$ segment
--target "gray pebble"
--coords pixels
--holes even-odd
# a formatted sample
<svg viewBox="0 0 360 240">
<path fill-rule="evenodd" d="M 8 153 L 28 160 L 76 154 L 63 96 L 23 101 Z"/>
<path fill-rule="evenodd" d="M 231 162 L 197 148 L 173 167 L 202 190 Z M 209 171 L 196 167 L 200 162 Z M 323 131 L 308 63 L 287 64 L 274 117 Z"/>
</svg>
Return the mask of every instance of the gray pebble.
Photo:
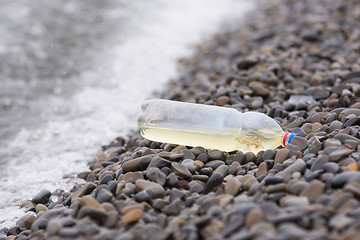
<svg viewBox="0 0 360 240">
<path fill-rule="evenodd" d="M 36 204 L 42 203 L 40 204 L 46 204 L 48 202 L 51 195 L 51 192 L 45 189 L 42 190 L 37 194 L 33 197 L 31 201 Z"/>
</svg>

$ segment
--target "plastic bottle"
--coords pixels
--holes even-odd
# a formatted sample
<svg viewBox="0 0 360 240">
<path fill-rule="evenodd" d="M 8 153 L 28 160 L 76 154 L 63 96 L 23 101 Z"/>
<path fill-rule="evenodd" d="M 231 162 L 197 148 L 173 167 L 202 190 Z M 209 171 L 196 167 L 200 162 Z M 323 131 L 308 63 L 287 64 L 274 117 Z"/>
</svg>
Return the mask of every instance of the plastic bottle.
<svg viewBox="0 0 360 240">
<path fill-rule="evenodd" d="M 231 151 L 238 150 L 244 152 L 250 152 L 256 153 L 262 150 L 278 148 L 281 144 L 284 148 L 297 134 L 287 132 L 285 133 L 275 120 L 264 114 L 256 112 L 249 112 L 243 113 L 239 112 L 235 109 L 215 106 L 158 99 L 152 99 L 144 102 L 142 106 L 142 114 L 139 118 L 138 123 L 141 134 L 144 138 L 154 141 L 190 146 L 201 146 L 208 149 L 216 149 L 224 151 Z"/>
</svg>

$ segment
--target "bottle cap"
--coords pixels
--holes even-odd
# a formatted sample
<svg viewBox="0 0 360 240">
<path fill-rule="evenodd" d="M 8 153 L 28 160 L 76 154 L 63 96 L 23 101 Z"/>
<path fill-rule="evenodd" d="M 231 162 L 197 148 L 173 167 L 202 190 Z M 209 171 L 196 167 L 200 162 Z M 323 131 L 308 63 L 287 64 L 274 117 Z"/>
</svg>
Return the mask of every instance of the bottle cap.
<svg viewBox="0 0 360 240">
<path fill-rule="evenodd" d="M 283 136 L 282 142 L 282 146 L 285 147 L 286 147 L 287 144 L 291 143 L 291 142 L 295 136 L 299 136 L 299 135 L 295 133 L 285 132 Z"/>
</svg>

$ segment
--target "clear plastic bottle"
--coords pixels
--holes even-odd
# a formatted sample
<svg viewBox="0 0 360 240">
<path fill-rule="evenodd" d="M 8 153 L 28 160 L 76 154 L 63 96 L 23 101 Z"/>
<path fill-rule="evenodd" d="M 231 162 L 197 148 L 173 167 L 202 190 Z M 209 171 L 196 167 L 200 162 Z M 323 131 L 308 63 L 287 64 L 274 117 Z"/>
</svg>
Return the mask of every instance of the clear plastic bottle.
<svg viewBox="0 0 360 240">
<path fill-rule="evenodd" d="M 142 114 L 139 118 L 138 123 L 142 137 L 150 140 L 188 146 L 201 146 L 208 149 L 216 149 L 224 151 L 231 151 L 238 150 L 244 152 L 250 152 L 256 153 L 263 150 L 276 148 L 281 145 L 285 147 L 292 139 L 296 134 L 284 132 L 275 120 L 264 114 L 256 112 L 249 112 L 243 113 L 239 112 L 235 109 L 215 106 L 158 99 L 152 99 L 144 102 L 142 106 Z"/>
</svg>

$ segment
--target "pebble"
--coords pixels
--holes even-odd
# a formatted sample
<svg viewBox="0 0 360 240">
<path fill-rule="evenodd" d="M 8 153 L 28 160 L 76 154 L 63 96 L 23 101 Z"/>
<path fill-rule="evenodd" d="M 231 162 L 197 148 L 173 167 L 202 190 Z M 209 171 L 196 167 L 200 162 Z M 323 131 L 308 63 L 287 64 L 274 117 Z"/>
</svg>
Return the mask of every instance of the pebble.
<svg viewBox="0 0 360 240">
<path fill-rule="evenodd" d="M 252 185 L 259 182 L 257 180 L 254 176 L 250 175 L 246 174 L 248 175 L 244 175 L 240 180 L 242 189 L 246 191 L 247 190 L 249 190 Z"/>
<path fill-rule="evenodd" d="M 231 194 L 229 195 L 235 196 L 237 195 L 242 185 L 240 181 L 234 177 L 231 177 L 227 182 L 224 189 L 226 194 Z"/>
<path fill-rule="evenodd" d="M 160 184 L 153 182 L 141 179 L 140 179 L 135 182 L 135 185 L 138 192 L 145 190 L 146 190 L 150 189 L 155 195 L 160 197 L 163 196 L 164 192 L 164 189 Z"/>
<path fill-rule="evenodd" d="M 332 138 L 330 139 L 325 140 L 324 145 L 325 148 L 332 147 L 339 147 L 341 146 L 341 142 L 337 139 Z"/>
<path fill-rule="evenodd" d="M 126 223 L 129 224 L 137 221 L 142 217 L 144 212 L 143 211 L 141 208 L 138 208 L 131 210 L 126 213 L 121 217 L 121 221 Z"/>
<path fill-rule="evenodd" d="M 219 106 L 223 106 L 229 103 L 229 97 L 225 96 L 222 96 L 218 98 L 216 102 L 216 105 Z"/>
<path fill-rule="evenodd" d="M 125 162 L 122 166 L 122 170 L 124 173 L 132 171 L 136 171 L 140 170 L 141 159 L 144 158 L 148 158 L 152 159 L 148 156 L 144 156 L 146 157 L 143 157 L 132 159 L 128 161 Z"/>
<path fill-rule="evenodd" d="M 218 151 L 214 150 L 216 151 L 210 151 L 212 152 L 208 153 L 208 159 L 211 160 L 221 160 L 225 161 L 226 159 L 226 154 L 222 151 Z"/>
<path fill-rule="evenodd" d="M 194 173 L 195 171 L 195 166 L 194 168 L 195 163 L 194 160 L 190 159 L 185 159 L 180 163 L 185 166 L 186 166 L 191 173 Z"/>
<path fill-rule="evenodd" d="M 266 175 L 267 173 L 267 164 L 264 162 L 260 163 L 260 164 L 258 168 L 258 170 L 256 174 L 256 177 L 261 177 L 259 176 Z"/>
<path fill-rule="evenodd" d="M 96 200 L 93 197 L 89 196 L 85 196 L 80 199 L 80 205 L 82 206 L 86 206 L 96 208 L 100 210 L 105 211 L 104 207 Z"/>
<path fill-rule="evenodd" d="M 338 161 L 342 159 L 342 158 L 347 156 L 351 154 L 353 151 L 354 150 L 343 148 L 341 148 L 329 154 L 329 157 L 330 161 Z"/>
<path fill-rule="evenodd" d="M 213 190 L 213 189 L 221 184 L 222 184 L 223 180 L 223 175 L 219 173 L 213 173 L 209 179 L 208 180 L 204 188 L 203 193 L 206 194 Z"/>
<path fill-rule="evenodd" d="M 82 219 L 80 218 L 88 217 L 95 220 L 102 222 L 105 222 L 107 215 L 105 211 L 95 208 L 87 206 L 81 207 L 77 215 L 77 218 Z"/>
<path fill-rule="evenodd" d="M 257 208 L 254 208 L 250 210 L 246 217 L 245 221 L 245 225 L 247 228 L 251 228 L 253 226 L 257 223 L 263 220 L 264 215 L 262 211 L 261 210 Z"/>
<path fill-rule="evenodd" d="M 213 170 L 219 167 L 220 166 L 225 164 L 225 162 L 221 160 L 215 160 L 211 161 L 205 164 L 205 167 L 209 167 L 213 169 Z"/>
<path fill-rule="evenodd" d="M 46 227 L 46 232 L 48 236 L 52 236 L 57 234 L 61 229 L 62 228 L 62 224 L 59 219 L 50 219 Z"/>
<path fill-rule="evenodd" d="M 165 186 L 164 185 L 166 181 L 166 176 L 164 172 L 163 173 L 160 169 L 153 167 L 149 167 L 151 168 L 147 168 L 146 173 L 146 174 L 149 179 L 150 180 L 159 184 L 163 186 Z"/>
<path fill-rule="evenodd" d="M 317 180 L 312 180 L 309 185 L 305 187 L 303 191 L 300 194 L 300 196 L 308 197 L 307 198 L 310 202 L 314 202 L 315 201 L 322 196 L 323 193 L 325 188 L 325 184 Z"/>
<path fill-rule="evenodd" d="M 344 172 L 339 174 L 335 176 L 332 182 L 332 186 L 335 188 L 339 188 L 344 186 L 348 181 L 354 178 L 360 177 L 360 172 L 348 171 L 350 172 Z"/>
<path fill-rule="evenodd" d="M 39 213 L 41 211 L 46 212 L 48 209 L 46 206 L 40 203 L 41 204 L 37 204 L 35 209 L 36 213 Z"/>
<path fill-rule="evenodd" d="M 177 176 L 173 173 L 170 173 L 166 178 L 166 186 L 171 187 L 171 188 L 174 187 L 178 187 L 178 180 Z"/>
<path fill-rule="evenodd" d="M 168 215 L 177 215 L 185 208 L 185 204 L 178 198 L 177 198 L 169 204 L 162 208 L 162 212 L 166 213 Z"/>
<path fill-rule="evenodd" d="M 191 178 L 192 175 L 188 168 L 186 166 L 182 165 L 179 163 L 174 162 L 172 163 L 171 164 L 172 168 L 175 174 L 179 176 L 187 178 Z"/>
<path fill-rule="evenodd" d="M 290 155 L 290 151 L 288 149 L 284 148 L 282 149 L 281 149 L 276 153 L 275 158 L 274 164 L 280 163 L 281 164 L 287 159 L 288 159 Z"/>
<path fill-rule="evenodd" d="M 297 159 L 295 162 L 281 172 L 280 174 L 284 180 L 286 182 L 290 180 L 293 173 L 298 172 L 303 172 L 305 170 L 306 166 L 305 161 L 304 163 L 303 159 Z"/>
<path fill-rule="evenodd" d="M 35 204 L 40 204 L 38 203 L 45 204 L 48 202 L 51 195 L 51 192 L 45 189 L 42 190 L 32 198 L 31 202 L 33 202 Z"/>
</svg>

